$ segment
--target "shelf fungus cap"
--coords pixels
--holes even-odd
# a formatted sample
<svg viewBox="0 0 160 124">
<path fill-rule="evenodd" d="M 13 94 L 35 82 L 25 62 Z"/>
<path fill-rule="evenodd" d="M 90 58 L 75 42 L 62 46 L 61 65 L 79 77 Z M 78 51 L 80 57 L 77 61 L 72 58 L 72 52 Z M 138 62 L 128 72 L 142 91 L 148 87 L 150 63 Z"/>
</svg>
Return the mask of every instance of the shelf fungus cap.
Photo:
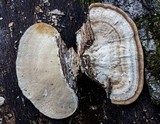
<svg viewBox="0 0 160 124">
<path fill-rule="evenodd" d="M 143 87 L 143 71 L 144 67 L 143 60 L 143 53 L 136 26 L 132 20 L 131 20 L 127 14 L 120 9 L 114 6 L 107 4 L 98 3 L 90 4 L 88 19 L 86 23 L 84 23 L 80 30 L 77 33 L 78 54 L 80 55 L 82 68 L 87 75 L 92 79 L 102 84 L 106 91 L 113 104 L 119 104 L 123 105 L 132 103 L 137 99 L 141 92 Z"/>
<path fill-rule="evenodd" d="M 16 70 L 18 79 L 18 83 L 21 90 L 25 97 L 27 97 L 40 112 L 47 116 L 51 118 L 59 119 L 68 117 L 74 113 L 77 107 L 78 101 L 76 94 L 70 86 L 75 87 L 73 84 L 75 84 L 75 79 L 74 75 L 64 74 L 67 73 L 71 73 L 67 71 L 72 69 L 67 69 L 66 60 L 70 61 L 72 59 L 66 58 L 58 58 L 61 54 L 62 50 L 69 54 L 67 50 L 65 45 L 61 39 L 60 35 L 57 30 L 53 27 L 47 24 L 43 23 L 37 23 L 28 28 L 21 38 L 20 41 L 16 63 Z M 66 69 L 61 70 L 61 69 L 64 65 Z M 61 43 L 61 48 L 58 47 Z M 68 56 L 60 56 L 62 57 L 66 57 Z"/>
</svg>

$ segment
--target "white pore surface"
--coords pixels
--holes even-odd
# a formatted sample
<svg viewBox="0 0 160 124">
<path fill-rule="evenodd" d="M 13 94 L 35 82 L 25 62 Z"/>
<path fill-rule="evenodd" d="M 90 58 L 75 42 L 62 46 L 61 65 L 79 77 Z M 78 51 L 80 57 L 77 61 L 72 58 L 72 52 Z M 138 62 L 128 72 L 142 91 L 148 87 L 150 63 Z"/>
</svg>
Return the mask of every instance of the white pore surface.
<svg viewBox="0 0 160 124">
<path fill-rule="evenodd" d="M 89 54 L 91 62 L 90 63 L 95 79 L 106 87 L 108 88 L 109 84 L 110 81 L 112 86 L 112 91 L 110 97 L 111 100 L 126 100 L 132 97 L 137 89 L 139 76 L 137 57 L 137 51 L 136 42 L 134 38 L 134 34 L 132 29 L 130 25 L 123 16 L 114 10 L 110 9 L 105 9 L 101 7 L 94 7 L 90 10 L 89 15 L 92 29 L 94 33 L 95 40 L 93 44 L 89 49 L 85 51 L 84 56 Z"/>
<path fill-rule="evenodd" d="M 57 52 L 57 46 L 56 42 L 57 38 L 61 38 L 58 32 L 52 27 L 46 24 L 41 23 L 43 24 L 36 24 L 32 26 L 25 32 L 20 41 L 18 53 L 16 63 L 16 68 L 19 86 L 23 93 L 34 105 L 37 109 L 45 115 L 51 118 L 55 118 L 58 119 L 67 117 L 71 115 L 76 110 L 77 106 L 77 98 L 75 94 L 71 88 L 70 89 L 66 82 L 64 78 L 61 73 L 60 69 L 61 67 L 59 58 Z M 38 31 L 41 30 L 43 31 Z"/>
</svg>

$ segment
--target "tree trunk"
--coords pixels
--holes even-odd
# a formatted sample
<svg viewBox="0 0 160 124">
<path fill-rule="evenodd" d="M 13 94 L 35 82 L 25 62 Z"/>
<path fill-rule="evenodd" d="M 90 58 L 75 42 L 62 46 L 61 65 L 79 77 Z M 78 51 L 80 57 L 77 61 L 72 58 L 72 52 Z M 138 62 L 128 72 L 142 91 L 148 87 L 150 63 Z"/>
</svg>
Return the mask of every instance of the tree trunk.
<svg viewBox="0 0 160 124">
<path fill-rule="evenodd" d="M 1 0 L 0 3 L 0 96 L 2 96 L 6 99 L 4 105 L 0 106 L 0 122 L 2 119 L 2 124 L 111 124 L 118 123 L 129 124 L 133 123 L 137 124 L 141 123 L 141 124 L 145 123 L 158 124 L 160 121 L 160 108 L 156 107 L 151 101 L 149 95 L 146 85 L 145 85 L 142 93 L 136 102 L 130 105 L 124 106 L 119 106 L 111 104 L 110 100 L 107 99 L 104 89 L 99 85 L 95 82 L 91 81 L 87 76 L 83 75 L 78 79 L 78 87 L 79 107 L 77 111 L 70 117 L 63 119 L 57 120 L 48 118 L 42 114 L 33 106 L 31 102 L 24 97 L 21 91 L 18 86 L 15 64 L 16 59 L 19 40 L 26 29 L 33 24 L 37 22 L 45 22 L 53 26 L 55 26 L 60 33 L 68 48 L 72 47 L 76 48 L 76 37 L 75 33 L 80 27 L 85 20 L 85 9 L 78 0 L 12 0 Z M 53 10 L 58 9 L 65 14 L 55 14 Z"/>
</svg>

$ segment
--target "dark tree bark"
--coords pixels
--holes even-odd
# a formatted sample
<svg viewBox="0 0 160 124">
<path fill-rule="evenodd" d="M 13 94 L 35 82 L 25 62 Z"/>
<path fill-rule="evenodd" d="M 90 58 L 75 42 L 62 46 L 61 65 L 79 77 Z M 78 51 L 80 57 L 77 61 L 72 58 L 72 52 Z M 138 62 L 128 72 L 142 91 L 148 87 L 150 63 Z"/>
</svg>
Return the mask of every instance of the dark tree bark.
<svg viewBox="0 0 160 124">
<path fill-rule="evenodd" d="M 0 3 L 0 96 L 3 96 L 5 99 L 5 104 L 0 107 L 0 118 L 4 124 L 114 124 L 118 123 L 129 124 L 133 123 L 137 124 L 141 123 L 158 124 L 160 121 L 160 108 L 156 106 L 151 102 L 148 91 L 145 85 L 142 93 L 136 102 L 130 105 L 124 106 L 119 106 L 111 104 L 107 98 L 104 89 L 99 85 L 95 82 L 92 81 L 83 74 L 78 80 L 78 86 L 79 108 L 72 116 L 65 119 L 57 120 L 48 118 L 42 114 L 33 106 L 31 102 L 26 99 L 19 88 L 16 75 L 15 63 L 16 59 L 19 40 L 26 29 L 33 24 L 40 21 L 45 22 L 56 27 L 61 34 L 63 40 L 64 40 L 68 48 L 73 46 L 76 50 L 75 43 L 76 45 L 76 37 L 75 33 L 80 27 L 85 20 L 85 11 L 83 7 L 78 0 L 49 0 L 49 2 L 46 0 L 1 0 Z M 57 15 L 50 12 L 55 9 L 57 9 L 64 13 L 64 15 Z"/>
</svg>

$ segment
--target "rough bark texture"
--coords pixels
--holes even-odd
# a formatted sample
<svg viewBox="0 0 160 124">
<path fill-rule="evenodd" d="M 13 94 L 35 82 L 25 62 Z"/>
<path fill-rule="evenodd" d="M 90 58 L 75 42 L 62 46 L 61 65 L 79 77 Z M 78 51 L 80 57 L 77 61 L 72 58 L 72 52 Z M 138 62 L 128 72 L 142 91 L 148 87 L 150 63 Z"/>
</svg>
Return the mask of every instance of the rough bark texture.
<svg viewBox="0 0 160 124">
<path fill-rule="evenodd" d="M 143 124 L 147 123 L 152 124 L 158 124 L 160 121 L 160 108 L 154 105 L 151 101 L 149 95 L 148 90 L 145 85 L 142 93 L 136 102 L 130 105 L 125 106 L 121 106 L 113 105 L 106 97 L 104 89 L 99 85 L 95 82 L 92 81 L 84 75 L 80 76 L 78 80 L 78 85 L 79 107 L 77 111 L 69 118 L 60 120 L 50 119 L 41 114 L 22 94 L 22 93 L 18 86 L 15 67 L 15 62 L 17 54 L 17 50 L 20 38 L 24 32 L 28 27 L 36 22 L 42 21 L 52 25 L 57 28 L 68 47 L 75 46 L 76 40 L 75 32 L 78 30 L 84 21 L 85 15 L 83 12 L 83 8 L 78 0 L 54 0 L 47 2 L 47 0 L 1 0 L 0 3 L 0 95 L 5 98 L 5 104 L 2 106 L 0 106 L 0 122 L 2 119 L 2 124 L 114 124 L 118 123 L 123 124 L 139 123 Z M 64 13 L 64 15 L 58 15 L 50 12 L 57 9 Z"/>
</svg>

